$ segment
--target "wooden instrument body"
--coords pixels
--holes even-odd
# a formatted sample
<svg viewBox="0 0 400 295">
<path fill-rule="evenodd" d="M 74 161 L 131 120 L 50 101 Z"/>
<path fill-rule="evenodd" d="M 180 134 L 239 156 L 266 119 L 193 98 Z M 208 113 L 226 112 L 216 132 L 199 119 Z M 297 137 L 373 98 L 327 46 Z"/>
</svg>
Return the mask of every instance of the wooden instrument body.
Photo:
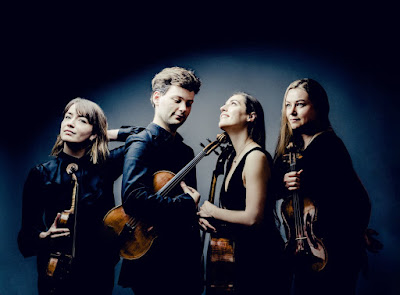
<svg viewBox="0 0 400 295">
<path fill-rule="evenodd" d="M 291 256 L 295 268 L 304 270 L 321 271 L 326 266 L 328 259 L 328 255 L 325 247 L 321 239 L 317 238 L 314 232 L 314 227 L 317 223 L 317 208 L 314 202 L 310 199 L 299 194 L 298 189 L 292 192 L 291 196 L 285 199 L 282 204 L 282 217 L 286 235 L 288 239 L 285 247 L 285 251 L 287 255 Z M 288 144 L 289 154 L 287 155 L 290 166 L 290 171 L 296 171 L 296 161 L 303 156 L 297 151 L 292 143 Z"/>
<path fill-rule="evenodd" d="M 235 290 L 235 285 L 234 281 L 235 275 L 235 244 L 228 234 L 226 236 L 226 224 L 212 218 L 208 220 L 212 225 L 216 226 L 218 233 L 210 233 L 210 238 L 207 251 L 206 272 L 206 293 L 213 295 L 221 295 L 234 294 Z M 215 201 L 215 192 L 218 176 L 223 175 L 225 162 L 231 152 L 231 146 L 227 146 L 222 151 L 218 159 L 212 176 L 209 195 L 209 202 L 214 203 Z M 205 232 L 203 235 L 203 244 L 205 240 Z"/>
<path fill-rule="evenodd" d="M 111 209 L 104 217 L 103 223 L 107 231 L 116 237 L 120 245 L 120 256 L 129 260 L 138 259 L 147 253 L 157 236 L 156 228 L 152 225 L 146 223 L 141 219 L 127 215 L 121 205 Z M 219 134 L 216 140 L 210 143 L 191 161 L 176 174 L 165 170 L 156 172 L 153 176 L 153 191 L 162 197 L 169 195 L 178 195 L 176 187 L 180 182 L 196 165 L 203 157 L 209 154 L 222 143 L 226 140 L 226 134 Z"/>
<path fill-rule="evenodd" d="M 327 252 L 322 240 L 316 237 L 313 228 L 316 224 L 317 220 L 317 209 L 312 201 L 307 198 L 305 198 L 300 202 L 301 206 L 302 230 L 300 231 L 296 231 L 295 216 L 296 213 L 293 204 L 293 199 L 287 199 L 282 204 L 282 218 L 284 222 L 285 231 L 288 238 L 285 248 L 286 252 L 294 257 L 296 267 L 302 266 L 303 267 L 310 268 L 314 271 L 321 271 L 326 265 L 328 258 Z"/>
<path fill-rule="evenodd" d="M 52 243 L 53 248 L 50 254 L 46 270 L 47 280 L 50 287 L 50 294 L 56 293 L 56 290 L 61 290 L 68 283 L 71 278 L 71 274 L 75 255 L 76 231 L 77 206 L 78 198 L 78 181 L 76 176 L 74 173 L 78 168 L 78 164 L 72 163 L 67 166 L 67 173 L 72 175 L 71 176 L 73 184 L 72 197 L 72 203 L 70 209 L 63 211 L 55 224 L 57 228 L 68 228 L 73 236 L 60 237 L 56 238 Z"/>
<path fill-rule="evenodd" d="M 157 236 L 156 231 L 154 227 L 145 223 L 144 221 L 126 214 L 122 205 L 113 208 L 106 214 L 103 221 L 108 231 L 115 233 L 118 237 L 120 245 L 120 256 L 129 260 L 138 259 L 147 253 Z M 154 192 L 158 192 L 161 188 L 173 178 L 175 174 L 168 171 L 159 171 L 153 175 L 153 188 Z"/>
</svg>

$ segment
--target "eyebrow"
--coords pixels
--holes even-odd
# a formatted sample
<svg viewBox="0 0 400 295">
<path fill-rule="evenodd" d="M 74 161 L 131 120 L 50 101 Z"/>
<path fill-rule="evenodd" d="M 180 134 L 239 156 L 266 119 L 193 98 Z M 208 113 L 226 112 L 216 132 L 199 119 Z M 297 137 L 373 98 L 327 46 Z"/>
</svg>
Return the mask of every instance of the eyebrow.
<svg viewBox="0 0 400 295">
<path fill-rule="evenodd" d="M 298 102 L 302 101 L 306 102 L 306 100 L 304 99 L 298 99 L 294 100 L 294 102 Z M 288 102 L 292 102 L 287 100 L 287 99 L 284 101 Z"/>
</svg>

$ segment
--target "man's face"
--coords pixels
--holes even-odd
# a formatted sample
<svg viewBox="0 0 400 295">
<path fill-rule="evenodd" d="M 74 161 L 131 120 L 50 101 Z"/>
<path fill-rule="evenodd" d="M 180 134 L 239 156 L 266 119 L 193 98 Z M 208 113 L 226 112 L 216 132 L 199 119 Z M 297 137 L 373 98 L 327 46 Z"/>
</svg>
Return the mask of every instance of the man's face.
<svg viewBox="0 0 400 295">
<path fill-rule="evenodd" d="M 185 122 L 191 111 L 192 106 L 194 99 L 195 94 L 193 91 L 189 91 L 181 87 L 172 85 L 164 95 L 157 91 L 154 92 L 153 96 L 153 100 L 155 108 L 155 116 L 153 122 L 157 124 L 172 133 L 175 133 L 178 128 Z"/>
</svg>

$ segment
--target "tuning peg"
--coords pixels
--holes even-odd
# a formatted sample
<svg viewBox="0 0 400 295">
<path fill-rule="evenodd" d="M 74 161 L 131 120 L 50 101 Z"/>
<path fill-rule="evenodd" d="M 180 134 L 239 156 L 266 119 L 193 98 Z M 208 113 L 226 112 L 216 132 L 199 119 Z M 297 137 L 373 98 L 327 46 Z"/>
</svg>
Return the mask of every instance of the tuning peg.
<svg viewBox="0 0 400 295">
<path fill-rule="evenodd" d="M 214 152 L 218 157 L 220 154 L 221 153 L 218 153 L 215 149 Z"/>
<path fill-rule="evenodd" d="M 200 143 L 200 146 L 204 148 L 205 148 L 205 145 L 202 143 Z"/>
<path fill-rule="evenodd" d="M 208 138 L 207 139 L 207 140 L 210 144 L 212 141 Z"/>
</svg>

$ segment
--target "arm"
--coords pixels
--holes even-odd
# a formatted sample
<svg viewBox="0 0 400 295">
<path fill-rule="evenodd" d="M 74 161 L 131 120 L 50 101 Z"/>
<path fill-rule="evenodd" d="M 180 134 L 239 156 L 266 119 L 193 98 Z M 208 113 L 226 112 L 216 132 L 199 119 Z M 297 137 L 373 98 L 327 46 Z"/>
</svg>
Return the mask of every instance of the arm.
<svg viewBox="0 0 400 295">
<path fill-rule="evenodd" d="M 200 209 L 199 215 L 202 217 L 213 217 L 223 221 L 250 226 L 260 223 L 263 219 L 267 190 L 267 185 L 270 178 L 270 168 L 268 164 L 267 158 L 264 153 L 257 151 L 248 155 L 243 172 L 243 179 L 246 189 L 246 206 L 245 210 L 239 211 L 220 208 L 207 201 L 204 203 Z"/>
<path fill-rule="evenodd" d="M 196 196 L 192 197 L 190 193 L 184 193 L 178 196 L 174 197 L 167 196 L 163 197 L 153 192 L 153 174 L 155 171 L 155 166 L 157 151 L 151 141 L 151 139 L 147 132 L 143 132 L 137 135 L 133 135 L 128 138 L 125 145 L 125 155 L 122 185 L 122 197 L 125 210 L 128 214 L 150 219 L 153 222 L 165 223 L 166 220 L 185 218 L 191 216 L 196 210 Z"/>
<path fill-rule="evenodd" d="M 107 130 L 107 135 L 109 140 L 112 141 L 126 141 L 127 137 L 132 134 L 136 134 L 144 130 L 144 127 L 138 127 L 134 126 L 132 127 L 122 126 L 121 128 L 117 129 L 115 129 Z"/>
<path fill-rule="evenodd" d="M 122 174 L 124 161 L 124 147 L 120 146 L 110 151 L 107 161 L 107 169 L 109 176 L 110 174 L 111 179 L 116 180 Z M 144 127 L 125 127 L 123 126 L 119 129 L 107 130 L 107 135 L 110 141 L 120 141 L 125 142 L 129 135 L 133 134 L 137 134 L 144 130 Z"/>
<path fill-rule="evenodd" d="M 42 193 L 42 178 L 39 169 L 35 167 L 30 171 L 24 186 L 23 192 L 22 209 L 22 225 L 18 235 L 18 246 L 20 251 L 24 257 L 36 256 L 42 246 L 39 235 L 47 230 L 43 220 L 44 208 L 43 200 L 41 199 Z"/>
</svg>

